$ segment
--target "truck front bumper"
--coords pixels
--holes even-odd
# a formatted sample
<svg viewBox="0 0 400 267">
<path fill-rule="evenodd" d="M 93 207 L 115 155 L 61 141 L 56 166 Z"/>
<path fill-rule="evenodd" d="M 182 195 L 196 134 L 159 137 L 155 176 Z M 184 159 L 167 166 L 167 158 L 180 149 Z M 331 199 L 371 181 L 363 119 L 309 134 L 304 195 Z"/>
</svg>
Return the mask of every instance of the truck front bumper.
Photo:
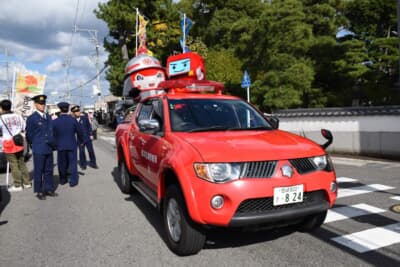
<svg viewBox="0 0 400 267">
<path fill-rule="evenodd" d="M 242 202 L 236 211 L 229 224 L 229 226 L 234 227 L 273 223 L 289 223 L 305 217 L 311 215 L 326 211 L 329 207 L 329 203 L 325 197 L 325 193 L 322 189 L 318 191 L 306 192 L 304 196 L 304 202 L 291 204 L 287 205 L 277 206 L 276 207 L 272 205 L 272 197 L 267 198 L 251 199 Z"/>
</svg>

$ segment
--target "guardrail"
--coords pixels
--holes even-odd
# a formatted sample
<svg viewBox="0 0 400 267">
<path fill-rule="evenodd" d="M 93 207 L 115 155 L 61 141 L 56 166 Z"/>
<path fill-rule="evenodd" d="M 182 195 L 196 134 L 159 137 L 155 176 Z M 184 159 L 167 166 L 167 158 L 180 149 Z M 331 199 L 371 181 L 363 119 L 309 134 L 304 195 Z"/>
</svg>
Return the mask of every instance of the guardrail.
<svg viewBox="0 0 400 267">
<path fill-rule="evenodd" d="M 374 107 L 355 107 L 312 109 L 301 109 L 279 110 L 271 114 L 280 118 L 280 129 L 298 134 L 306 137 L 318 143 L 325 142 L 320 133 L 320 128 L 325 128 L 330 130 L 334 137 L 333 143 L 328 149 L 329 152 L 361 155 L 400 159 L 400 106 L 378 106 Z"/>
</svg>

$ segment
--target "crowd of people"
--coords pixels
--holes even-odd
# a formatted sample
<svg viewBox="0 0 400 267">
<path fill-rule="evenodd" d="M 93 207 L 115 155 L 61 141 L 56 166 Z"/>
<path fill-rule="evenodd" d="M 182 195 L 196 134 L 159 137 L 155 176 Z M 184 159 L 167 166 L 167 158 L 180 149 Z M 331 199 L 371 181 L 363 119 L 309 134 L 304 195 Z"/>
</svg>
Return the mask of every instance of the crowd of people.
<svg viewBox="0 0 400 267">
<path fill-rule="evenodd" d="M 59 175 L 59 184 L 63 185 L 69 183 L 70 188 L 78 185 L 79 181 L 78 170 L 78 150 L 79 152 L 79 165 L 82 170 L 85 170 L 87 166 L 97 169 L 98 167 L 92 142 L 97 136 L 97 123 L 93 116 L 89 119 L 89 115 L 81 112 L 80 106 L 76 105 L 70 108 L 70 104 L 66 102 L 57 103 L 60 110 L 56 117 L 52 117 L 45 111 L 47 95 L 38 95 L 31 98 L 34 102 L 35 110 L 27 119 L 25 124 L 23 117 L 11 111 L 12 104 L 10 100 L 4 100 L 0 102 L 0 127 L 3 133 L 3 149 L 10 167 L 13 180 L 13 184 L 7 189 L 11 192 L 17 192 L 32 187 L 31 179 L 33 182 L 33 190 L 39 200 L 44 200 L 48 196 L 52 197 L 57 196 L 54 177 L 53 152 L 57 150 L 57 163 Z M 32 149 L 33 161 L 33 179 L 30 178 L 24 159 L 24 146 L 28 146 Z M 18 138 L 21 134 L 25 134 L 26 144 L 19 142 Z M 86 149 L 89 156 L 89 163 L 86 157 Z"/>
</svg>

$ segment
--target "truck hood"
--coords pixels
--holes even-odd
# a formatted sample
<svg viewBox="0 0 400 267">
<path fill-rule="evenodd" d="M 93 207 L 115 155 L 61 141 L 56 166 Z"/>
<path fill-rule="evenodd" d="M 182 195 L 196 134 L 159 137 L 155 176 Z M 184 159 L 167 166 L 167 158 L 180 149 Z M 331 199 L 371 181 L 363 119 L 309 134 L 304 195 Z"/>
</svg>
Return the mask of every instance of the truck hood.
<svg viewBox="0 0 400 267">
<path fill-rule="evenodd" d="M 323 149 L 317 144 L 308 139 L 286 132 L 278 130 L 272 130 L 270 131 L 232 131 L 224 132 L 190 133 L 180 133 L 182 139 L 196 149 L 205 162 L 229 162 L 256 161 L 277 160 L 308 157 L 320 155 L 325 153 Z"/>
</svg>

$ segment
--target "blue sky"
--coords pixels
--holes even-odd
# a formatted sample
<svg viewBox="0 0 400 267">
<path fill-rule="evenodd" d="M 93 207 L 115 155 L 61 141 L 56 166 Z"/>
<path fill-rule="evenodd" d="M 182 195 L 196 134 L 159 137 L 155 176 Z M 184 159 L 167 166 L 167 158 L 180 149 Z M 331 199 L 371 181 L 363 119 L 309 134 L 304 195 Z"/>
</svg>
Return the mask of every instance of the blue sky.
<svg viewBox="0 0 400 267">
<path fill-rule="evenodd" d="M 27 70 L 47 75 L 45 91 L 50 101 L 55 103 L 63 100 L 67 92 L 67 69 L 64 64 L 68 56 L 71 58 L 69 88 L 72 89 L 96 76 L 95 57 L 95 43 L 91 41 L 89 31 L 79 31 L 73 34 L 73 27 L 76 16 L 76 24 L 78 28 L 85 29 L 98 30 L 98 39 L 100 46 L 100 70 L 107 59 L 107 55 L 102 45 L 103 38 L 108 34 L 107 26 L 103 21 L 96 18 L 93 12 L 99 2 L 107 2 L 107 0 L 32 0 L 12 1 L 0 0 L 0 94 L 6 93 L 7 87 L 7 79 L 11 84 L 13 70 Z M 93 104 L 97 97 L 92 93 L 95 80 L 80 90 L 71 91 L 72 98 L 71 102 L 78 103 Z M 101 90 L 104 96 L 110 94 L 108 82 L 104 78 L 104 73 L 101 77 Z M 8 52 L 7 60 L 5 56 L 5 48 Z M 7 78 L 6 60 L 8 64 L 8 76 Z"/>
</svg>

